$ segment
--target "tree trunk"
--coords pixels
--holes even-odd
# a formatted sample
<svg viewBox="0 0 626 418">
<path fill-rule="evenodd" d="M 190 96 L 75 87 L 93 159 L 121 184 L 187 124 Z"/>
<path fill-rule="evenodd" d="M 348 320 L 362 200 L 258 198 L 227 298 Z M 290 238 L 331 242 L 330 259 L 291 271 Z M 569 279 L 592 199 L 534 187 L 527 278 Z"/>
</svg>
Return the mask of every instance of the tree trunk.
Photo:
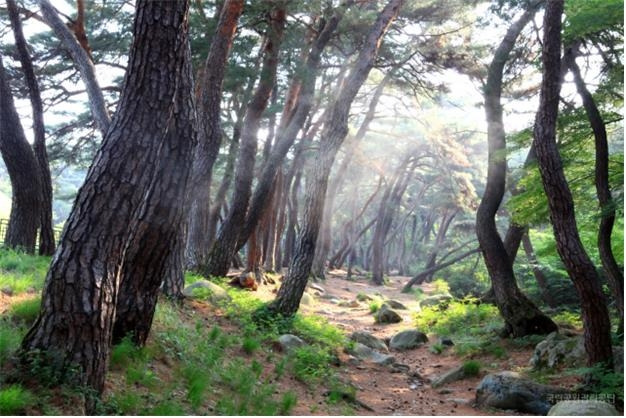
<svg viewBox="0 0 626 418">
<path fill-rule="evenodd" d="M 495 52 L 494 57 L 489 67 L 487 81 L 484 88 L 485 110 L 487 116 L 489 153 L 487 184 L 476 217 L 476 228 L 477 236 L 492 283 L 497 306 L 505 322 L 504 334 L 519 337 L 531 334 L 547 334 L 558 329 L 555 323 L 539 310 L 521 291 L 517 285 L 512 265 L 504 245 L 499 235 L 495 221 L 496 213 L 501 203 L 505 190 L 506 166 L 506 150 L 505 135 L 502 118 L 502 107 L 500 101 L 504 66 L 519 34 L 524 27 L 534 16 L 538 3 L 535 3 L 511 26 Z"/>
<path fill-rule="evenodd" d="M 34 154 L 26 138 L 18 115 L 15 106 L 5 70 L 0 55 L 0 152 L 7 168 L 11 183 L 12 191 L 12 201 L 10 217 L 5 238 L 5 245 L 11 248 L 21 249 L 34 254 L 41 209 L 41 188 L 38 164 Z"/>
<path fill-rule="evenodd" d="M 598 233 L 598 248 L 601 261 L 608 278 L 608 281 L 615 299 L 620 317 L 619 332 L 623 331 L 624 311 L 624 282 L 623 271 L 618 264 L 614 256 L 611 244 L 611 237 L 614 224 L 616 208 L 611 195 L 609 180 L 609 155 L 607 135 L 605 124 L 593 98 L 587 88 L 578 66 L 575 62 L 577 45 L 569 48 L 565 54 L 566 64 L 573 73 L 577 90 L 581 98 L 595 138 L 595 184 L 601 211 L 601 218 Z"/>
<path fill-rule="evenodd" d="M 480 251 L 480 248 L 475 248 L 464 253 L 446 262 L 442 262 L 439 264 L 421 272 L 409 280 L 402 290 L 403 293 L 407 293 L 411 290 L 412 286 L 416 284 L 420 284 L 424 281 L 426 277 L 440 270 L 456 263 L 467 257 Z"/>
<path fill-rule="evenodd" d="M 557 305 L 547 286 L 547 279 L 543 273 L 537 259 L 528 233 L 525 233 L 522 238 L 522 245 L 528 261 L 531 267 L 541 293 L 542 299 L 552 308 L 556 308 Z"/>
<path fill-rule="evenodd" d="M 102 92 L 97 81 L 95 74 L 95 68 L 87 52 L 82 47 L 68 27 L 63 22 L 59 17 L 53 5 L 47 0 L 38 0 L 43 17 L 59 39 L 60 39 L 64 47 L 70 55 L 80 74 L 82 79 L 85 84 L 91 110 L 92 114 L 97 126 L 103 137 L 106 135 L 111 121 Z"/>
<path fill-rule="evenodd" d="M 382 38 L 402 6 L 403 0 L 390 0 L 377 18 L 369 32 L 353 68 L 329 110 L 320 139 L 320 146 L 315 163 L 307 174 L 307 189 L 305 195 L 305 205 L 302 229 L 297 240 L 295 251 L 290 263 L 289 271 L 278 292 L 277 298 L 269 306 L 274 312 L 291 317 L 297 310 L 309 276 L 321 219 L 329 174 L 337 152 L 346 136 L 348 129 L 348 118 L 351 105 L 358 91 L 368 75 L 374 63 Z"/>
<path fill-rule="evenodd" d="M 198 136 L 199 144 L 195 151 L 194 162 L 192 168 L 192 186 L 188 232 L 188 236 L 186 240 L 186 252 L 190 267 L 194 269 L 206 262 L 206 256 L 212 237 L 208 235 L 210 218 L 210 189 L 213 166 L 219 152 L 222 134 L 220 119 L 220 107 L 222 96 L 222 84 L 225 72 L 227 59 L 237 27 L 238 20 L 243 10 L 244 0 L 226 0 L 223 6 L 216 29 L 204 67 L 200 97 L 198 105 L 198 117 L 199 125 Z"/>
<path fill-rule="evenodd" d="M 612 368 L 612 356 L 609 314 L 595 267 L 584 249 L 577 228 L 573 201 L 571 193 L 564 174 L 563 167 L 556 143 L 556 127 L 561 83 L 560 76 L 561 22 L 563 8 L 563 0 L 548 0 L 545 13 L 542 60 L 544 66 L 539 109 L 536 117 L 534 129 L 534 143 L 544 190 L 547 197 L 558 252 L 578 293 L 581 303 L 584 331 L 584 343 L 589 366 L 603 361 L 608 368 Z"/>
<path fill-rule="evenodd" d="M 206 275 L 219 276 L 225 276 L 229 269 L 233 257 L 238 248 L 238 240 L 243 229 L 251 193 L 257 147 L 257 135 L 260 125 L 260 120 L 267 105 L 275 82 L 279 51 L 284 32 L 285 16 L 284 5 L 278 2 L 270 15 L 270 25 L 265 46 L 264 60 L 261 72 L 259 84 L 252 99 L 247 108 L 242 131 L 240 148 L 235 173 L 234 191 L 230 211 L 220 229 L 217 240 L 212 245 L 206 265 L 201 267 L 201 272 Z"/>
<path fill-rule="evenodd" d="M 7 0 L 7 8 L 15 39 L 17 50 L 28 89 L 33 113 L 33 119 L 34 141 L 33 148 L 39 169 L 41 193 L 40 226 L 39 231 L 39 255 L 53 255 L 55 248 L 52 215 L 52 203 L 53 197 L 51 176 L 45 142 L 45 129 L 43 117 L 43 107 L 40 94 L 39 85 L 36 79 L 31 59 L 23 32 L 16 0 Z"/>
<path fill-rule="evenodd" d="M 184 194 L 188 181 L 193 149 L 196 140 L 191 67 L 188 33 L 188 1 L 158 2 L 139 0 L 136 5 L 133 46 L 118 109 L 77 197 L 46 279 L 40 315 L 22 342 L 22 356 L 27 357 L 41 351 L 55 361 L 49 365 L 62 371 L 78 370 L 79 384 L 89 386 L 97 395 L 103 391 L 114 321 L 119 293 L 120 279 L 125 288 L 145 288 L 146 282 L 158 276 L 157 287 L 164 274 L 163 267 L 182 221 Z M 87 402 L 87 413 L 94 413 L 94 402 Z"/>
</svg>

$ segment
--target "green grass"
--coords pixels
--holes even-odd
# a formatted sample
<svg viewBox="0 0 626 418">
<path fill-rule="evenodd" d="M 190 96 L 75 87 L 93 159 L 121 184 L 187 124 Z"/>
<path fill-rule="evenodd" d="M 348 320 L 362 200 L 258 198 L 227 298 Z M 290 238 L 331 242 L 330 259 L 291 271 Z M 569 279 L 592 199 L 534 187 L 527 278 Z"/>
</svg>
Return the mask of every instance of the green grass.
<svg viewBox="0 0 626 418">
<path fill-rule="evenodd" d="M 468 360 L 463 363 L 463 371 L 466 377 L 476 376 L 479 374 L 481 367 L 480 363 L 478 361 L 474 360 Z"/>
<path fill-rule="evenodd" d="M 15 324 L 7 319 L 0 317 L 0 367 L 4 364 L 19 347 L 22 338 L 26 331 L 25 325 L 21 324 Z M 1 376 L 0 381 L 1 383 Z"/>
<path fill-rule="evenodd" d="M 25 409 L 33 404 L 35 400 L 35 398 L 31 392 L 23 388 L 19 385 L 12 385 L 0 390 L 0 415 L 14 415 L 23 414 Z"/>
<path fill-rule="evenodd" d="M 12 304 L 9 311 L 11 316 L 14 320 L 21 321 L 26 324 L 29 325 L 33 323 L 37 317 L 39 313 L 41 304 L 41 297 L 35 297 L 37 298 L 28 299 Z"/>
<path fill-rule="evenodd" d="M 321 379 L 328 378 L 331 373 L 330 367 L 331 357 L 329 351 L 319 347 L 307 345 L 298 348 L 293 351 L 293 372 L 296 378 L 305 383 L 312 384 L 320 383 Z"/>
<path fill-rule="evenodd" d="M 381 306 L 381 303 L 378 301 L 371 301 L 369 305 L 369 310 L 371 314 L 377 313 Z"/>
<path fill-rule="evenodd" d="M 6 249 L 0 249 L 0 289 L 9 289 L 16 294 L 32 291 L 37 292 L 41 291 L 50 261 L 50 257 L 31 255 L 18 251 Z"/>
<path fill-rule="evenodd" d="M 434 292 L 436 294 L 449 294 L 450 292 L 450 287 L 447 281 L 443 280 L 445 279 L 438 278 L 438 279 L 433 280 Z"/>
<path fill-rule="evenodd" d="M 251 354 L 257 350 L 261 347 L 261 343 L 256 339 L 254 337 L 246 336 L 243 338 L 242 347 L 243 351 L 248 354 Z"/>
</svg>

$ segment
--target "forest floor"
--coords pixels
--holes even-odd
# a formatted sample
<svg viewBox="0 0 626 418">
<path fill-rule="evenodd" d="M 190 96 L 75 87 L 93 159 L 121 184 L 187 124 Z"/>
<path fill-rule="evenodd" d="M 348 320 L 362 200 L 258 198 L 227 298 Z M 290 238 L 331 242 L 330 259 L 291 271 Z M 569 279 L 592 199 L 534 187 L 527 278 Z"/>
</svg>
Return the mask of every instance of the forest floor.
<svg viewBox="0 0 626 418">
<path fill-rule="evenodd" d="M 279 329 L 260 330 L 251 318 L 264 303 L 273 299 L 281 281 L 261 286 L 256 292 L 230 287 L 224 279 L 217 282 L 227 290 L 231 300 L 228 304 L 210 303 L 205 296 L 187 299 L 179 306 L 163 301 L 158 304 L 150 338 L 145 348 L 135 348 L 127 341 L 113 348 L 104 397 L 98 413 L 102 415 L 493 415 L 512 415 L 512 411 L 474 409 L 475 388 L 487 373 L 508 370 L 526 373 L 534 345 L 541 339 L 506 340 L 498 338 L 495 330 L 502 325 L 493 307 L 458 304 L 446 311 L 434 311 L 433 323 L 445 318 L 447 326 L 427 330 L 429 341 L 421 347 L 401 352 L 391 351 L 396 362 L 408 366 L 408 372 L 364 361 L 357 362 L 344 352 L 347 337 L 354 331 L 365 331 L 386 340 L 399 331 L 416 328 L 420 299 L 441 291 L 436 284 L 423 284 L 413 293 L 400 293 L 408 277 L 389 277 L 384 287 L 376 287 L 365 277 L 347 280 L 343 271 L 331 271 L 326 280 L 309 286 L 299 314 L 287 330 L 303 338 L 309 345 L 290 353 L 283 352 L 275 342 Z M 10 357 L 39 311 L 39 297 L 48 260 L 32 260 L 10 253 L 0 255 L 0 415 L 82 415 L 84 391 L 57 387 L 47 364 L 38 364 L 32 378 L 15 377 Z M 429 382 L 444 372 L 471 360 L 481 367 L 476 375 L 433 389 Z M 376 324 L 372 312 L 380 302 L 391 299 L 404 304 L 407 310 L 396 310 L 402 317 L 400 324 Z M 557 373 L 529 376 L 539 381 L 572 388 L 577 382 L 578 377 Z M 456 345 L 446 348 L 438 343 L 438 337 L 450 337 Z M 465 305 L 479 321 L 466 319 Z M 453 330 L 446 335 L 435 335 L 433 330 Z M 356 301 L 369 296 L 374 301 Z M 190 281 L 202 279 L 195 275 Z"/>
</svg>

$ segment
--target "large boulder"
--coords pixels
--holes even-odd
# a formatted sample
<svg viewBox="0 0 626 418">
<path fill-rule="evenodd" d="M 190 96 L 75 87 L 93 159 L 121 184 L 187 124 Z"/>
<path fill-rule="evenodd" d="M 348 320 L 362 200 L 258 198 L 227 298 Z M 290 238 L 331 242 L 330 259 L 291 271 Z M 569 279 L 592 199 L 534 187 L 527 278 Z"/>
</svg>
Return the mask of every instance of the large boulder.
<svg viewBox="0 0 626 418">
<path fill-rule="evenodd" d="M 375 315 L 375 321 L 378 323 L 397 323 L 402 321 L 402 317 L 396 312 L 390 308 L 387 304 L 383 304 L 380 308 Z"/>
<path fill-rule="evenodd" d="M 284 334 L 279 336 L 277 342 L 281 350 L 282 351 L 289 352 L 295 349 L 303 346 L 306 344 L 303 340 L 296 336 L 291 334 Z"/>
<path fill-rule="evenodd" d="M 361 360 L 368 361 L 376 364 L 383 365 L 390 365 L 395 363 L 395 358 L 390 355 L 382 353 L 356 341 L 354 344 L 344 350 L 348 353 Z"/>
<path fill-rule="evenodd" d="M 428 341 L 427 336 L 423 333 L 417 330 L 406 330 L 398 333 L 394 335 L 391 339 L 389 343 L 390 348 L 398 351 L 407 350 L 419 347 Z"/>
<path fill-rule="evenodd" d="M 421 300 L 419 303 L 420 308 L 430 307 L 435 306 L 440 306 L 445 307 L 453 300 L 453 296 L 449 294 L 445 293 L 446 294 L 438 294 L 427 297 Z"/>
<path fill-rule="evenodd" d="M 616 416 L 621 415 L 614 406 L 602 401 L 594 400 L 569 400 L 565 401 L 561 401 L 552 406 L 547 415 L 550 416 Z"/>
<path fill-rule="evenodd" d="M 216 284 L 207 280 L 199 280 L 184 288 L 183 293 L 184 296 L 190 298 L 202 298 L 207 297 L 212 303 L 227 302 L 231 300 L 231 298 L 223 288 Z"/>
<path fill-rule="evenodd" d="M 507 371 L 487 375 L 480 383 L 476 390 L 476 405 L 479 407 L 489 407 L 507 410 L 513 410 L 521 412 L 539 415 L 546 415 L 551 406 L 550 400 L 556 394 L 568 393 L 565 389 L 553 386 L 543 385 L 521 377 L 518 373 Z"/>
<path fill-rule="evenodd" d="M 543 340 L 536 345 L 532 356 L 529 362 L 533 369 L 548 368 L 553 368 L 564 363 L 570 366 L 583 366 L 585 363 L 585 357 L 584 342 L 582 336 L 568 337 L 553 331 Z"/>
<path fill-rule="evenodd" d="M 362 344 L 373 349 L 386 353 L 388 352 L 388 348 L 385 342 L 369 333 L 364 331 L 355 331 L 350 335 L 350 339 L 354 341 Z"/>
</svg>

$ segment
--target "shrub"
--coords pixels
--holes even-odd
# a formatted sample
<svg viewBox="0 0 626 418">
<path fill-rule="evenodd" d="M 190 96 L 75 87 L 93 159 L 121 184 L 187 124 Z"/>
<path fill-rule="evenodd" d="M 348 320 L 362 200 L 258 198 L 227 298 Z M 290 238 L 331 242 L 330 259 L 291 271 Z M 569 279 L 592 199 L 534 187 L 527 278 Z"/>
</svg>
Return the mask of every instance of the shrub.
<svg viewBox="0 0 626 418">
<path fill-rule="evenodd" d="M 432 283 L 434 287 L 434 292 L 437 294 L 446 294 L 450 293 L 450 287 L 448 283 L 444 279 L 438 278 L 439 279 L 435 279 Z"/>
<path fill-rule="evenodd" d="M 381 306 L 380 302 L 376 301 L 374 301 L 369 304 L 369 309 L 371 314 L 377 313 Z"/>
<path fill-rule="evenodd" d="M 466 377 L 467 376 L 476 376 L 479 374 L 480 370 L 480 363 L 477 361 L 473 360 L 469 360 L 463 363 L 463 371 Z"/>
<path fill-rule="evenodd" d="M 18 385 L 12 385 L 0 390 L 0 415 L 16 415 L 24 412 L 25 408 L 33 404 L 35 398 L 32 393 Z"/>
<path fill-rule="evenodd" d="M 316 383 L 322 378 L 327 377 L 330 373 L 329 365 L 331 361 L 331 356 L 327 350 L 311 345 L 296 348 L 293 353 L 293 370 L 296 378 L 306 383 Z"/>
<path fill-rule="evenodd" d="M 255 351 L 260 348 L 261 345 L 259 341 L 253 337 L 249 336 L 245 336 L 243 340 L 242 347 L 244 351 L 248 354 L 252 354 Z"/>
</svg>

